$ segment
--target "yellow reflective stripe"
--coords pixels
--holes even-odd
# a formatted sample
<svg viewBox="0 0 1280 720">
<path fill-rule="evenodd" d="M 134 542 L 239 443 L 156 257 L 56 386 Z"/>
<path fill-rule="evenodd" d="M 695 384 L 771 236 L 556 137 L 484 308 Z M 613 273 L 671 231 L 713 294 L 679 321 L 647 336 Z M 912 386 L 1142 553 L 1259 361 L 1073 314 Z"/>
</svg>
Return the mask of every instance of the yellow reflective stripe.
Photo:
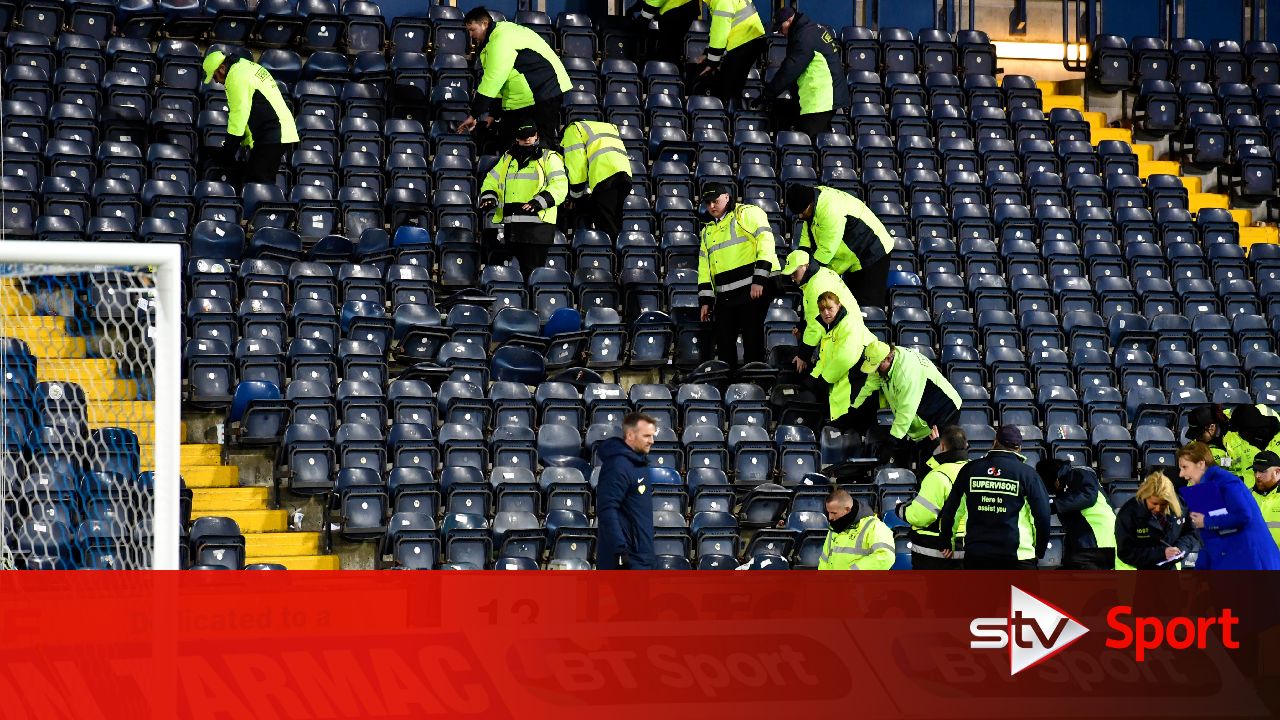
<svg viewBox="0 0 1280 720">
<path fill-rule="evenodd" d="M 725 11 L 713 10 L 711 13 L 712 16 L 729 17 L 735 17 L 735 13 Z"/>
<path fill-rule="evenodd" d="M 833 553 L 842 554 L 847 554 L 862 555 L 869 554 L 870 550 L 865 550 L 853 547 L 834 547 L 832 550 Z"/>
<path fill-rule="evenodd" d="M 724 293 L 744 287 L 755 282 L 754 277 L 748 277 L 744 279 L 721 285 L 716 285 L 716 292 Z"/>
<path fill-rule="evenodd" d="M 518 172 L 507 176 L 507 180 L 540 180 L 542 176 L 540 172 L 536 171 L 531 172 Z"/>
<path fill-rule="evenodd" d="M 582 143 L 577 143 L 563 147 L 565 153 L 566 153 L 581 149 L 586 146 Z"/>
<path fill-rule="evenodd" d="M 940 508 L 930 501 L 921 495 L 918 495 L 914 500 L 914 502 L 918 503 L 927 510 L 935 514 L 939 514 Z"/>
<path fill-rule="evenodd" d="M 714 253 L 729 247 L 755 239 L 749 235 L 739 235 L 737 232 L 737 220 L 731 216 L 726 215 L 730 220 L 729 229 L 730 235 L 729 239 L 713 245 L 708 249 L 708 253 Z"/>
<path fill-rule="evenodd" d="M 514 215 L 502 218 L 504 223 L 544 222 L 540 216 L 536 215 Z"/>
<path fill-rule="evenodd" d="M 1270 521 L 1266 523 L 1267 528 L 1280 529 L 1280 521 Z"/>
<path fill-rule="evenodd" d="M 733 16 L 734 20 L 733 27 L 737 26 L 742 22 L 748 20 L 757 13 L 753 5 L 746 5 L 735 13 Z"/>
<path fill-rule="evenodd" d="M 566 176 L 566 172 L 562 170 L 558 170 L 550 172 L 546 175 L 547 179 L 551 179 Z"/>
<path fill-rule="evenodd" d="M 874 543 L 868 553 L 870 553 L 880 549 L 884 549 L 888 550 L 892 552 L 896 552 L 896 548 L 893 546 L 886 543 Z"/>
<path fill-rule="evenodd" d="M 603 147 L 591 152 L 588 158 L 588 162 L 592 162 L 599 156 L 609 153 L 616 153 L 628 158 L 630 158 L 629 154 L 621 149 L 614 147 Z"/>
</svg>

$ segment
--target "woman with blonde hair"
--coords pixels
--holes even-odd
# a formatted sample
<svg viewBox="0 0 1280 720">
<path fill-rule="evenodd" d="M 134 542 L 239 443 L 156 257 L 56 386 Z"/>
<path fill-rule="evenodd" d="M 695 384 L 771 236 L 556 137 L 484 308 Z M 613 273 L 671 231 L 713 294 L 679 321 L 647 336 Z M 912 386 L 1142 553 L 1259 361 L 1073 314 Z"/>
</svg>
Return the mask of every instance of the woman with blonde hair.
<svg viewBox="0 0 1280 720">
<path fill-rule="evenodd" d="M 1115 536 L 1119 565 L 1140 569 L 1174 570 L 1180 568 L 1181 562 L 1172 559 L 1201 550 L 1201 543 L 1197 530 L 1191 525 L 1171 478 L 1163 472 L 1154 472 L 1146 477 L 1134 496 L 1122 506 L 1116 515 Z"/>
<path fill-rule="evenodd" d="M 1201 497 L 1199 511 L 1189 508 L 1188 520 L 1201 534 L 1204 548 L 1196 560 L 1196 569 L 1247 570 L 1280 570 L 1280 550 L 1272 539 L 1259 507 L 1241 478 L 1218 466 L 1208 445 L 1194 441 L 1177 451 L 1178 473 L 1191 486 L 1197 486 L 1196 494 Z"/>
</svg>

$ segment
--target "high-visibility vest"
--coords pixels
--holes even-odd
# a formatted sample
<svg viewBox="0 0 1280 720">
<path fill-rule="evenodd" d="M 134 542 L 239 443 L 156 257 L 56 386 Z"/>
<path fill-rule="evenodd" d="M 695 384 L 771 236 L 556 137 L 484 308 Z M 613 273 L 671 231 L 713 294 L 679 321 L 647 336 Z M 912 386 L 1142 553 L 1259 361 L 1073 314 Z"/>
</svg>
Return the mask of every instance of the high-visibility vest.
<svg viewBox="0 0 1280 720">
<path fill-rule="evenodd" d="M 685 6 L 698 1 L 699 0 L 644 0 L 639 9 L 640 16 L 647 20 L 653 20 L 656 16 L 663 15 L 677 8 Z"/>
<path fill-rule="evenodd" d="M 476 91 L 476 99 L 472 106 L 473 116 L 486 110 L 492 99 L 501 98 L 502 109 L 511 110 L 533 106 L 537 101 L 553 99 L 572 89 L 572 84 L 561 60 L 543 38 L 528 28 L 512 22 L 499 22 L 494 24 L 479 56 L 483 74 Z"/>
<path fill-rule="evenodd" d="M 853 402 L 853 408 L 861 407 L 864 401 L 878 391 L 881 395 L 880 406 L 890 408 L 895 415 L 889 434 L 895 438 L 909 437 L 918 441 L 931 433 L 931 424 L 917 415 L 923 393 L 928 383 L 936 386 L 959 409 L 962 403 L 958 393 L 948 380 L 928 358 L 915 349 L 898 346 L 893 346 L 895 358 L 886 378 L 875 372 L 870 373 L 859 395 Z"/>
<path fill-rule="evenodd" d="M 262 142 L 263 138 L 254 138 L 249 126 L 255 93 L 261 95 L 267 101 L 274 113 L 279 125 L 279 139 L 271 138 L 265 141 L 286 144 L 299 142 L 295 120 L 274 79 L 266 68 L 247 59 L 242 59 L 232 64 L 228 71 L 224 82 L 228 107 L 227 134 L 236 137 L 243 137 L 245 145 L 253 146 L 255 141 Z"/>
<path fill-rule="evenodd" d="M 1274 541 L 1280 546 L 1280 488 L 1274 488 L 1269 492 L 1265 494 L 1258 493 L 1255 487 L 1253 497 L 1258 504 L 1267 527 Z"/>
<path fill-rule="evenodd" d="M 838 274 L 859 270 L 892 252 L 895 241 L 878 217 L 859 199 L 837 188 L 818 186 L 813 217 L 802 224 L 798 247 L 809 251 L 813 261 L 830 268 Z M 855 223 L 852 229 L 848 223 Z"/>
<path fill-rule="evenodd" d="M 568 179 L 570 197 L 578 198 L 593 190 L 599 183 L 621 172 L 631 176 L 630 156 L 615 125 L 609 123 L 585 120 L 570 123 L 566 128 L 561 142 Z"/>
<path fill-rule="evenodd" d="M 711 15 L 708 42 L 705 52 L 708 61 L 715 63 L 723 59 L 724 54 L 765 34 L 763 24 L 755 7 L 751 0 L 703 0 Z"/>
<path fill-rule="evenodd" d="M 940 532 L 939 514 L 961 470 L 966 465 L 967 460 L 939 463 L 935 457 L 930 457 L 927 463 L 931 470 L 922 480 L 919 493 L 907 506 L 903 512 L 904 518 L 912 527 L 911 536 L 913 550 L 921 548 L 936 550 L 947 550 L 953 547 L 952 538 L 941 539 Z M 953 531 L 954 537 L 963 537 L 965 530 L 965 516 L 958 512 Z"/>
<path fill-rule="evenodd" d="M 1223 446 L 1227 462 L 1219 462 L 1223 467 L 1240 476 L 1248 487 L 1252 488 L 1255 482 L 1252 470 L 1254 458 L 1260 450 L 1234 431 L 1227 431 L 1223 437 Z M 1255 406 L 1264 417 L 1275 417 L 1279 415 L 1267 405 L 1259 403 Z M 1268 444 L 1265 449 L 1280 454 L 1280 434 L 1277 434 Z M 1228 410 L 1225 414 L 1229 418 L 1231 414 Z M 1215 460 L 1219 457 L 1215 451 Z"/>
<path fill-rule="evenodd" d="M 896 548 L 892 532 L 875 514 L 869 514 L 841 534 L 829 529 L 819 560 L 818 570 L 889 570 L 896 560 Z"/>
<path fill-rule="evenodd" d="M 731 301 L 748 299 L 750 286 L 754 283 L 763 285 L 772 274 L 780 269 L 773 232 L 764 211 L 754 205 L 741 203 L 736 205 L 717 221 L 708 224 L 702 229 L 698 265 L 699 296 L 702 304 L 711 304 L 715 299 Z"/>
<path fill-rule="evenodd" d="M 557 206 L 565 201 L 568 186 L 567 177 L 561 155 L 553 150 L 544 149 L 541 156 L 533 162 L 520 166 L 510 153 L 504 153 L 486 176 L 482 186 L 479 201 L 494 199 L 497 203 L 493 219 L 493 223 L 540 222 L 555 224 L 557 216 Z M 532 203 L 543 208 L 535 215 L 520 214 L 507 216 L 503 213 L 506 205 Z"/>
<path fill-rule="evenodd" d="M 852 387 L 850 381 L 850 372 L 861 372 L 855 366 L 860 363 L 865 347 L 876 337 L 866 328 L 860 309 L 855 303 L 852 307 L 842 307 L 842 315 L 823 336 L 818 347 L 818 356 L 812 372 L 813 377 L 820 377 L 831 386 L 829 392 L 829 411 L 831 419 L 837 419 L 848 413 L 852 397 Z"/>
</svg>

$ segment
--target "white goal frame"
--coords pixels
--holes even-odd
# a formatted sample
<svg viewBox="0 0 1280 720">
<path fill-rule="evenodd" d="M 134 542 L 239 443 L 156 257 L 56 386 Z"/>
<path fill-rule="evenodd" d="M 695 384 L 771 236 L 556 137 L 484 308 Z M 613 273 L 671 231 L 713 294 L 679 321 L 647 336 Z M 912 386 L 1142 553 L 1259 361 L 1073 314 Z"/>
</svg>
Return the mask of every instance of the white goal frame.
<svg viewBox="0 0 1280 720">
<path fill-rule="evenodd" d="M 152 570 L 179 570 L 181 419 L 181 380 L 180 361 L 182 349 L 181 308 L 182 266 L 179 245 L 105 242 L 40 242 L 0 240 L 0 264 L 23 265 L 58 265 L 74 267 L 106 266 L 111 267 L 154 268 L 156 295 L 154 366 L 155 478 L 152 537 Z"/>
</svg>

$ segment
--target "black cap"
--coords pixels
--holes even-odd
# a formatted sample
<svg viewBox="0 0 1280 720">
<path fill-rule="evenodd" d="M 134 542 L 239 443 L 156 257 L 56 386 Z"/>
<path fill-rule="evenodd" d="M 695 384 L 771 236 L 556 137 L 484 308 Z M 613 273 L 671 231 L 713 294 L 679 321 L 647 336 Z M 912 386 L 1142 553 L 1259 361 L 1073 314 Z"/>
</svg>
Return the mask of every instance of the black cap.
<svg viewBox="0 0 1280 720">
<path fill-rule="evenodd" d="M 1002 446 L 1008 448 L 1020 448 L 1022 444 L 1023 440 L 1022 434 L 1019 427 L 1014 425 L 1004 425 L 998 428 L 996 436 L 996 441 Z"/>
<path fill-rule="evenodd" d="M 781 32 L 781 27 L 784 23 L 797 15 L 798 11 L 792 7 L 786 7 L 777 12 L 773 20 L 772 32 Z"/>
<path fill-rule="evenodd" d="M 520 140 L 526 140 L 538 135 L 537 127 L 532 124 L 527 124 L 519 127 L 515 130 L 514 137 Z"/>
<path fill-rule="evenodd" d="M 814 186 L 798 184 L 792 184 L 787 187 L 785 193 L 786 209 L 795 216 L 802 212 L 815 202 L 816 198 L 816 190 Z"/>
<path fill-rule="evenodd" d="M 732 195 L 732 190 L 728 185 L 718 182 L 709 182 L 703 186 L 700 196 L 700 202 L 704 204 L 714 200 L 721 195 L 728 194 Z"/>
<path fill-rule="evenodd" d="M 1216 420 L 1216 415 L 1212 407 L 1202 406 L 1193 409 L 1187 416 L 1188 422 L 1188 428 L 1184 437 L 1189 441 L 1198 441 L 1208 425 L 1213 424 Z"/>
<path fill-rule="evenodd" d="M 1258 453 L 1255 457 L 1252 468 L 1256 472 L 1262 472 L 1274 467 L 1280 467 L 1280 455 L 1270 450 L 1265 450 Z"/>
</svg>

